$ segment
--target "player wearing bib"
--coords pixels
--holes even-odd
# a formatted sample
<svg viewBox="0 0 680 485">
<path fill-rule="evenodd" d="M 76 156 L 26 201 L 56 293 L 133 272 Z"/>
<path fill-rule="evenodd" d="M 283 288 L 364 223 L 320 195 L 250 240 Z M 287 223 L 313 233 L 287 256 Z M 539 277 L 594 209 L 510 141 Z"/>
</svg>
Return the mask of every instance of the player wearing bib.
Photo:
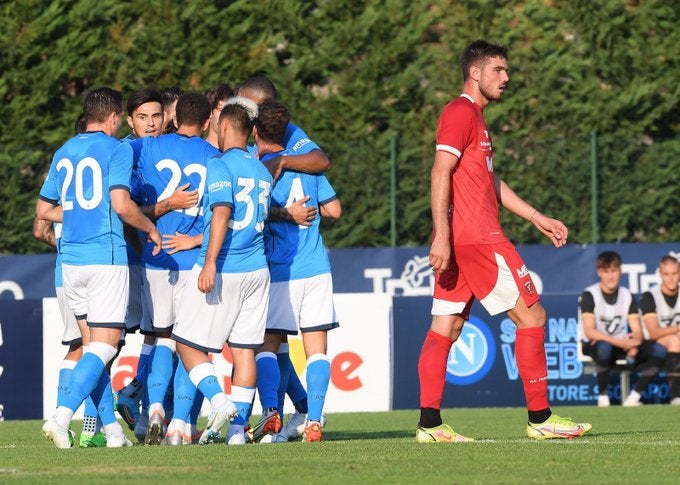
<svg viewBox="0 0 680 485">
<path fill-rule="evenodd" d="M 151 330 L 157 337 L 156 347 L 152 357 L 147 383 L 149 402 L 149 421 L 145 444 L 159 445 L 163 437 L 163 422 L 165 418 L 164 399 L 173 375 L 175 343 L 170 337 L 184 288 L 197 258 L 203 231 L 203 220 L 200 207 L 195 206 L 184 210 L 172 211 L 156 219 L 157 228 L 165 236 L 175 239 L 182 237 L 185 245 L 168 250 L 167 245 L 157 254 L 153 254 L 153 246 L 147 242 L 142 249 L 142 261 L 144 265 L 144 293 L 145 305 L 151 317 L 152 326 Z M 179 186 L 188 183 L 202 195 L 205 182 L 206 161 L 220 152 L 200 137 L 207 127 L 210 115 L 210 106 L 204 95 L 197 93 L 185 93 L 179 98 L 176 109 L 179 127 L 176 133 L 136 140 L 131 143 L 135 156 L 134 160 L 141 183 L 140 194 L 135 196 L 141 205 L 150 205 L 169 197 Z M 189 421 L 188 414 L 180 416 L 185 422 Z"/>
<path fill-rule="evenodd" d="M 271 176 L 258 160 L 247 153 L 245 144 L 253 126 L 247 109 L 238 104 L 227 104 L 220 115 L 219 145 L 223 155 L 208 162 L 206 189 L 203 201 L 205 227 L 201 251 L 184 294 L 173 333 L 178 352 L 191 380 L 211 403 L 212 411 L 200 442 L 205 443 L 216 439 L 225 423 L 232 419 L 240 427 L 243 438 L 243 426 L 255 392 L 256 376 L 254 352 L 263 342 L 268 301 L 269 279 L 262 232 L 268 212 L 272 182 Z M 232 385 L 231 394 L 234 403 L 226 397 L 217 380 L 214 369 L 208 357 L 208 352 L 221 352 L 225 341 L 229 344 L 233 359 Z M 250 109 L 256 112 L 256 106 L 251 104 Z"/>
<path fill-rule="evenodd" d="M 546 315 L 526 266 L 501 229 L 498 217 L 498 204 L 532 223 L 558 247 L 566 243 L 567 229 L 561 221 L 544 216 L 518 196 L 494 173 L 492 139 L 483 117 L 483 109 L 492 101 L 500 99 L 508 81 L 506 48 L 480 40 L 466 47 L 461 60 L 464 82 L 463 94 L 445 107 L 438 122 L 436 137 L 436 151 L 431 180 L 431 199 L 433 223 L 433 238 L 429 258 L 435 277 L 431 326 L 422 348 L 418 365 L 420 384 L 420 419 L 416 434 L 417 442 L 470 441 L 441 421 L 440 411 L 445 385 L 446 365 L 451 347 L 461 332 L 474 298 L 478 299 L 492 315 L 505 311 L 516 326 L 516 359 L 527 403 L 529 421 L 526 434 L 533 439 L 572 438 L 591 430 L 590 423 L 579 424 L 552 414 L 547 397 L 547 369 L 544 342 Z"/>
<path fill-rule="evenodd" d="M 605 251 L 598 256 L 596 262 L 597 272 L 600 282 L 587 287 L 580 298 L 579 309 L 579 331 L 583 353 L 590 356 L 595 363 L 599 391 L 598 406 L 605 407 L 610 405 L 608 390 L 609 374 L 617 359 L 626 358 L 638 373 L 638 379 L 634 389 L 622 404 L 626 406 L 641 406 L 641 395 L 658 372 L 666 353 L 663 347 L 648 340 L 644 340 L 637 303 L 628 289 L 619 286 L 621 274 L 621 257 L 613 251 Z"/>
<path fill-rule="evenodd" d="M 61 448 L 73 447 L 72 433 L 69 428 L 73 413 L 91 392 L 96 405 L 105 393 L 110 393 L 110 378 L 104 368 L 116 354 L 116 348 L 122 332 L 127 304 L 128 281 L 127 260 L 121 220 L 147 232 L 160 248 L 160 236 L 154 225 L 139 210 L 129 196 L 131 167 L 120 155 L 120 149 L 127 146 L 114 138 L 122 119 L 122 94 L 107 87 L 89 92 L 85 100 L 83 112 L 87 125 L 87 132 L 75 136 L 56 152 L 46 180 L 41 190 L 37 207 L 38 218 L 64 223 L 60 247 L 62 253 L 64 289 L 70 305 L 77 318 L 86 319 L 90 330 L 91 343 L 87 351 L 75 366 L 62 404 L 58 406 L 54 417 L 47 421 L 43 427 L 43 434 Z M 109 448 L 130 445 L 118 421 L 111 423 L 103 422 Z"/>
<path fill-rule="evenodd" d="M 680 269 L 677 258 L 667 254 L 660 261 L 659 265 L 660 285 L 653 287 L 642 295 L 640 302 L 644 325 L 643 329 L 649 338 L 665 348 L 667 352 L 665 363 L 670 391 L 670 404 L 675 405 L 680 405 L 680 300 L 678 296 L 678 287 L 680 279 Z"/>
<path fill-rule="evenodd" d="M 279 399 L 279 390 L 283 385 L 277 357 L 277 352 L 285 335 L 294 335 L 301 329 L 308 361 L 307 365 L 309 432 L 305 437 L 309 441 L 321 441 L 320 421 L 330 374 L 330 367 L 326 352 L 327 331 L 338 326 L 333 304 L 330 265 L 319 231 L 320 218 L 317 213 L 309 226 L 270 219 L 264 234 L 271 277 L 270 302 L 264 346 L 257 351 L 258 389 L 263 410 L 263 417 L 252 430 L 255 441 L 279 433 L 281 426 L 280 414 L 282 404 Z M 272 214 L 279 208 L 283 209 L 305 198 L 307 204 L 321 207 L 321 211 L 339 217 L 341 209 L 335 193 L 324 176 L 283 170 L 277 180 L 272 195 Z M 283 141 L 290 118 L 289 110 L 282 104 L 272 99 L 261 103 L 254 131 L 260 161 L 283 154 Z M 273 438 L 280 442 L 288 438 L 284 435 Z"/>
</svg>

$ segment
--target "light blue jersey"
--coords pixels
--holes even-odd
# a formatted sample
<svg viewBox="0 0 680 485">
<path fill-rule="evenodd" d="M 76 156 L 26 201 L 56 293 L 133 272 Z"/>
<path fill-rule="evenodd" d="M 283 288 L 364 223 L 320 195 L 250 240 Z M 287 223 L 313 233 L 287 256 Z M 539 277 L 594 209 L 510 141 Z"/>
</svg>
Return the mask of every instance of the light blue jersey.
<svg viewBox="0 0 680 485">
<path fill-rule="evenodd" d="M 135 140 L 130 143 L 135 155 L 136 172 L 140 180 L 140 186 L 132 193 L 136 200 L 143 205 L 150 205 L 169 197 L 180 186 L 190 182 L 189 190 L 199 190 L 199 202 L 204 190 L 207 161 L 221 152 L 199 137 L 190 137 L 174 133 L 153 137 L 147 137 Z M 161 235 L 174 235 L 178 233 L 194 236 L 203 233 L 202 207 L 200 203 L 196 207 L 171 211 L 157 219 L 156 224 Z M 181 270 L 190 270 L 195 263 L 199 252 L 199 247 L 171 254 L 162 249 L 156 256 L 151 255 L 155 245 L 150 242 L 145 242 L 142 254 L 142 261 L 147 268 Z"/>
<path fill-rule="evenodd" d="M 55 205 L 59 203 L 63 209 L 63 219 L 62 236 L 60 246 L 63 263 L 71 265 L 127 265 L 126 246 L 124 238 L 122 221 L 111 207 L 110 190 L 121 188 L 129 191 L 131 166 L 125 159 L 116 155 L 121 145 L 120 141 L 101 132 L 86 132 L 75 136 L 68 141 L 55 153 L 46 179 L 41 189 L 39 197 L 43 200 Z"/>
<path fill-rule="evenodd" d="M 218 206 L 228 206 L 233 208 L 228 230 L 217 260 L 217 271 L 224 273 L 239 273 L 253 271 L 268 267 L 264 249 L 263 231 L 269 208 L 272 178 L 268 170 L 253 156 L 241 149 L 231 148 L 219 158 L 214 158 L 208 161 L 207 179 L 207 189 L 204 195 L 203 214 L 205 225 L 203 241 L 197 264 L 203 268 L 208 245 L 213 209 Z"/>
<path fill-rule="evenodd" d="M 266 249 L 272 283 L 310 277 L 331 272 L 329 259 L 320 234 L 320 216 L 318 212 L 309 227 L 285 221 L 269 221 L 265 233 Z M 271 197 L 271 207 L 287 207 L 307 196 L 311 197 L 304 206 L 320 206 L 337 198 L 336 194 L 325 176 L 287 170 L 283 170 L 276 182 Z M 285 151 L 263 156 L 262 161 L 286 153 Z"/>
<path fill-rule="evenodd" d="M 309 153 L 314 150 L 320 148 L 316 143 L 312 141 L 302 129 L 292 123 L 289 123 L 286 130 L 282 144 L 287 152 L 284 153 L 291 155 L 300 155 Z M 248 150 L 251 154 L 256 155 L 257 153 L 257 149 L 256 145 L 249 145 Z"/>
</svg>

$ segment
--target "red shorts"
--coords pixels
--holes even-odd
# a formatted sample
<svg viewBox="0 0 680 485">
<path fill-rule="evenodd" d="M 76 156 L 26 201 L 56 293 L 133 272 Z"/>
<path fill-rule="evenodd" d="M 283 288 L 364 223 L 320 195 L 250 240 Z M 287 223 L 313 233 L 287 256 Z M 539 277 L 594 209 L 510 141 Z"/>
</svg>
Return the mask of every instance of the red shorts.
<svg viewBox="0 0 680 485">
<path fill-rule="evenodd" d="M 489 244 L 454 246 L 449 270 L 435 275 L 432 315 L 450 315 L 459 314 L 468 319 L 473 299 L 477 298 L 491 315 L 495 315 L 515 307 L 519 297 L 522 297 L 528 307 L 539 301 L 539 295 L 524 262 L 515 248 L 510 242 Z"/>
</svg>

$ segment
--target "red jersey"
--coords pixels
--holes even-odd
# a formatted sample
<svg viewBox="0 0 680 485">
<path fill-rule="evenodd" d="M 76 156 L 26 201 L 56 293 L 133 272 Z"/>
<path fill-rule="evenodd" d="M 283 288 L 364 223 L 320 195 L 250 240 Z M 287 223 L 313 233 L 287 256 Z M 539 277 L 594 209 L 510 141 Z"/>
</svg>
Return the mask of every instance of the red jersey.
<svg viewBox="0 0 680 485">
<path fill-rule="evenodd" d="M 452 245 L 465 245 L 499 243 L 507 240 L 500 226 L 498 203 L 494 186 L 492 142 L 480 108 L 468 95 L 464 94 L 449 103 L 443 110 L 438 122 L 436 137 L 436 151 L 442 150 L 457 156 L 459 160 L 451 175 L 452 235 Z"/>
</svg>

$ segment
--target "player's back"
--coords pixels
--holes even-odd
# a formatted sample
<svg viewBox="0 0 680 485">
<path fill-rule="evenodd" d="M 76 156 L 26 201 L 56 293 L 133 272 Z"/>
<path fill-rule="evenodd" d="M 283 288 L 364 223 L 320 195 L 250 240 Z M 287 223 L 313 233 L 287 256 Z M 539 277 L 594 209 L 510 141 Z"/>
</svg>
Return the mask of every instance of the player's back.
<svg viewBox="0 0 680 485">
<path fill-rule="evenodd" d="M 199 204 L 192 208 L 174 210 L 158 218 L 156 222 L 160 234 L 174 235 L 176 232 L 193 236 L 203 232 L 202 208 L 200 202 L 204 190 L 207 160 L 220 152 L 199 137 L 189 137 L 175 133 L 155 137 L 147 137 L 130 142 L 135 155 L 139 185 L 135 198 L 144 205 L 154 204 L 167 198 L 179 187 L 189 182 L 189 190 L 198 190 L 199 194 Z M 170 255 L 163 250 L 156 256 L 152 256 L 153 243 L 146 242 L 144 247 L 142 259 L 146 266 L 170 269 L 190 269 L 196 260 L 198 249 L 183 251 Z"/>
<path fill-rule="evenodd" d="M 63 207 L 63 222 L 60 249 L 63 263 L 73 265 L 110 264 L 127 264 L 122 227 L 122 222 L 112 209 L 109 190 L 111 185 L 128 185 L 130 180 L 110 181 L 110 171 L 113 154 L 120 143 L 117 139 L 100 132 L 87 132 L 75 136 L 65 143 L 54 155 L 48 178 L 52 180 L 52 189 L 45 185 L 41 191 L 41 197 L 57 202 Z"/>
<path fill-rule="evenodd" d="M 272 281 L 287 281 L 293 279 L 305 278 L 330 272 L 330 265 L 320 232 L 320 217 L 319 212 L 309 226 L 302 226 L 290 222 L 269 220 L 265 232 L 266 248 Z M 317 207 L 335 199 L 336 195 L 325 176 L 284 170 L 277 180 L 273 190 L 271 203 L 272 207 L 288 207 L 307 196 L 311 197 L 304 205 Z"/>
<path fill-rule="evenodd" d="M 263 231 L 269 208 L 272 179 L 268 170 L 254 157 L 245 150 L 232 147 L 219 158 L 208 160 L 207 190 L 204 197 L 203 210 L 205 225 L 202 247 L 198 262 L 202 267 L 208 243 L 212 211 L 216 206 L 225 205 L 232 207 L 232 213 L 227 234 L 219 254 L 217 269 L 222 272 L 244 272 L 257 270 L 267 266 L 264 248 Z"/>
</svg>

